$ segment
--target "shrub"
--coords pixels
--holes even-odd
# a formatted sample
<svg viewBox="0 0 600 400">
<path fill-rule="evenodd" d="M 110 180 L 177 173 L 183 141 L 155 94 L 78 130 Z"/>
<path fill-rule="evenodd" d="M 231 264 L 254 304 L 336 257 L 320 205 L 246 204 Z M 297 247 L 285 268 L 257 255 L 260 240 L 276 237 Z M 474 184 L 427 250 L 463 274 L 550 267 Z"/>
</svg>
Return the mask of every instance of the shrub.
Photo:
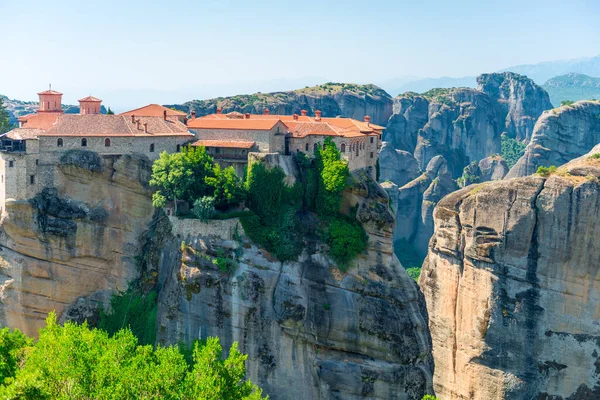
<svg viewBox="0 0 600 400">
<path fill-rule="evenodd" d="M 557 168 L 556 166 L 552 166 L 548 167 L 540 166 L 535 173 L 543 177 L 547 177 L 556 172 Z"/>
<path fill-rule="evenodd" d="M 570 106 L 574 104 L 574 101 L 568 100 L 563 100 L 560 105 L 562 106 L 560 107 L 565 106 Z"/>
<path fill-rule="evenodd" d="M 215 214 L 215 197 L 205 196 L 196 200 L 194 203 L 192 211 L 195 216 L 200 220 L 205 221 L 212 218 Z"/>
<path fill-rule="evenodd" d="M 211 262 L 218 267 L 221 272 L 226 273 L 230 273 L 234 272 L 238 265 L 236 261 L 230 257 L 228 257 L 222 249 L 218 249 L 217 253 L 217 257 Z"/>
<path fill-rule="evenodd" d="M 340 216 L 331 220 L 326 233 L 326 241 L 330 248 L 330 255 L 337 263 L 341 270 L 346 271 L 349 262 L 359 254 L 365 250 L 368 238 L 363 228 L 356 220 Z"/>
<path fill-rule="evenodd" d="M 596 153 L 592 154 L 589 158 L 594 159 L 600 159 L 600 153 Z"/>
<path fill-rule="evenodd" d="M 241 180 L 237 175 L 233 167 L 230 167 L 223 169 L 217 164 L 213 170 L 214 176 L 208 176 L 205 178 L 206 184 L 212 187 L 214 191 L 215 207 L 224 210 L 231 206 L 237 205 L 243 201 L 245 197 L 245 192 Z"/>
<path fill-rule="evenodd" d="M 418 282 L 419 277 L 421 272 L 421 268 L 419 267 L 409 267 L 411 268 L 407 268 L 406 271 L 411 278 Z"/>
<path fill-rule="evenodd" d="M 502 135 L 501 142 L 501 156 L 506 162 L 509 168 L 512 168 L 523 155 L 525 151 L 526 144 L 520 142 L 513 138 L 511 138 L 506 135 Z"/>
</svg>

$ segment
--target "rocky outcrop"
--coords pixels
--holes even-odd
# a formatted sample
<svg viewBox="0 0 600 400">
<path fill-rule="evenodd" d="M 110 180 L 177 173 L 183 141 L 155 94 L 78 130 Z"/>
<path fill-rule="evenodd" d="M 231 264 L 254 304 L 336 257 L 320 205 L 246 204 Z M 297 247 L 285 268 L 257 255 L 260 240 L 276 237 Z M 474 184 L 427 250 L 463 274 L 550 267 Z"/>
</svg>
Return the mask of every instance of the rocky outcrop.
<svg viewBox="0 0 600 400">
<path fill-rule="evenodd" d="M 553 108 L 547 92 L 525 76 L 510 72 L 483 74 L 477 77 L 478 89 L 490 96 L 497 106 L 499 120 L 503 126 L 503 133 L 522 142 L 528 142 L 531 137 L 535 123 L 543 112 Z"/>
<path fill-rule="evenodd" d="M 536 123 L 531 140 L 526 148 L 525 153 L 507 174 L 507 178 L 527 176 L 535 173 L 539 166 L 560 166 L 575 158 L 587 153 L 594 146 L 600 142 L 600 101 L 582 101 L 571 105 L 545 112 Z"/>
<path fill-rule="evenodd" d="M 147 228 L 153 213 L 149 188 L 147 184 L 150 174 L 150 162 L 145 156 L 113 156 L 101 157 L 91 152 L 70 153 L 69 159 L 54 166 L 40 166 L 40 175 L 52 176 L 56 186 L 46 188 L 29 201 L 7 201 L 0 229 L 0 325 L 19 329 L 30 335 L 36 335 L 49 312 L 55 310 L 60 317 L 81 320 L 83 315 L 92 321 L 99 304 L 105 301 L 114 289 L 127 289 L 127 284 L 139 276 L 136 260 L 139 238 Z"/>
<path fill-rule="evenodd" d="M 369 235 L 368 250 L 356 260 L 347 272 L 342 272 L 326 255 L 323 246 L 319 241 L 308 243 L 307 248 L 298 261 L 281 263 L 246 239 L 240 225 L 238 233 L 231 236 L 199 235 L 200 230 L 191 228 L 185 236 L 171 238 L 168 244 L 161 247 L 160 264 L 159 336 L 162 343 L 187 342 L 212 335 L 220 337 L 226 348 L 233 341 L 239 341 L 241 351 L 249 354 L 248 373 L 253 382 L 259 384 L 272 399 L 421 399 L 424 394 L 431 392 L 432 363 L 426 313 L 421 293 L 393 254 L 391 242 L 393 217 L 387 206 L 388 198 L 378 185 L 365 175 L 354 175 L 354 187 L 345 193 L 345 208 L 354 210 Z M 215 258 L 226 259 L 235 267 L 231 273 L 223 272 L 212 262 Z"/>
<path fill-rule="evenodd" d="M 496 155 L 494 156 L 487 157 L 479 161 L 478 165 L 480 173 L 480 182 L 494 181 L 503 179 L 509 171 L 508 165 L 505 160 L 502 159 L 502 157 Z"/>
<path fill-rule="evenodd" d="M 393 182 L 386 182 L 382 184 L 390 196 L 392 210 L 396 218 L 393 238 L 395 242 L 405 242 L 413 246 L 419 256 L 424 257 L 427 252 L 427 245 L 433 232 L 433 210 L 440 199 L 457 188 L 448 169 L 446 161 L 442 156 L 436 156 L 429 163 L 424 173 L 410 182 L 399 188 Z"/>
<path fill-rule="evenodd" d="M 416 159 L 408 151 L 396 150 L 389 142 L 383 142 L 379 155 L 380 175 L 380 181 L 389 181 L 394 183 L 399 186 L 402 186 L 407 183 L 416 178 L 420 175 L 420 170 Z"/>
<path fill-rule="evenodd" d="M 262 114 L 266 107 L 274 114 L 283 114 L 287 115 L 300 114 L 301 110 L 307 110 L 310 115 L 314 115 L 314 111 L 321 110 L 323 117 L 334 117 L 341 116 L 363 120 L 364 116 L 369 115 L 373 123 L 385 125 L 392 113 L 392 98 L 382 89 L 374 85 L 363 85 L 340 83 L 329 83 L 321 85 L 292 91 L 267 93 L 257 93 L 250 95 L 242 95 L 204 100 L 196 100 L 177 105 L 168 106 L 190 113 L 194 110 L 200 116 L 215 113 L 218 106 L 222 108 L 224 113 L 235 111 L 245 113 Z"/>
<path fill-rule="evenodd" d="M 452 193 L 439 202 L 434 214 L 435 230 L 419 282 L 425 296 L 430 320 L 435 366 L 434 384 L 437 396 L 444 399 L 531 399 L 580 400 L 600 397 L 600 328 L 598 324 L 600 303 L 600 248 L 597 244 L 600 233 L 599 209 L 600 205 L 600 160 L 587 156 L 567 164 L 549 177 L 533 176 L 474 185 Z"/>
</svg>

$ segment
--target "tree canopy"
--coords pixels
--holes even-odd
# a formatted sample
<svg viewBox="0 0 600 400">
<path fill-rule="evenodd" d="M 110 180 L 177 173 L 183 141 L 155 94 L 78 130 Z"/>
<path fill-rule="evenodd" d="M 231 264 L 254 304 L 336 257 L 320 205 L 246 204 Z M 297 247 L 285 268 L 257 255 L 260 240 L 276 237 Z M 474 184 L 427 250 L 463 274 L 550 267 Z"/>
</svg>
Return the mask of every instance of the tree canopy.
<svg viewBox="0 0 600 400">
<path fill-rule="evenodd" d="M 63 327 L 57 323 L 55 314 L 51 314 L 46 321 L 47 326 L 39 331 L 39 340 L 35 343 L 17 331 L 10 332 L 6 329 L 0 331 L 0 371 L 5 382 L 0 387 L 0 397 L 7 399 L 205 399 L 221 400 L 246 399 L 263 399 L 261 390 L 245 378 L 245 361 L 247 356 L 239 352 L 236 343 L 231 346 L 228 357 L 223 359 L 223 352 L 218 338 L 208 338 L 205 343 L 195 342 L 189 363 L 177 347 L 156 347 L 139 345 L 136 337 L 127 329 L 118 331 L 112 336 L 100 329 L 90 329 L 86 324 L 80 325 L 68 321 Z"/>
<path fill-rule="evenodd" d="M 4 101 L 2 97 L 0 95 L 0 134 L 6 133 L 6 132 L 10 131 L 13 127 L 11 123 L 10 122 L 10 118 L 9 114 L 4 105 Z"/>
</svg>

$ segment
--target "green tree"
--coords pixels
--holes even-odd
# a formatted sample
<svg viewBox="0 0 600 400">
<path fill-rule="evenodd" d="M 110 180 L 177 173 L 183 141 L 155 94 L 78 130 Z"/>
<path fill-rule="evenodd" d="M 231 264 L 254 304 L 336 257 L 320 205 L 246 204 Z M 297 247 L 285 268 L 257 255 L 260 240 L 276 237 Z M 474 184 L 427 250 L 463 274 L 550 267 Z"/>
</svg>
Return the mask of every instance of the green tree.
<svg viewBox="0 0 600 400">
<path fill-rule="evenodd" d="M 164 207 L 167 201 L 175 201 L 175 211 L 177 214 L 177 200 L 181 199 L 186 190 L 187 186 L 186 173 L 187 173 L 182 154 L 184 153 L 178 153 L 170 154 L 165 151 L 163 151 L 157 160 L 152 164 L 152 176 L 149 184 L 160 189 L 154 193 L 152 200 L 155 207 Z"/>
<path fill-rule="evenodd" d="M 18 330 L 11 331 L 7 328 L 0 329 L 0 384 L 6 381 L 6 379 L 14 376 L 21 361 L 24 357 L 24 348 L 30 346 L 32 342 L 29 338 Z"/>
<path fill-rule="evenodd" d="M 216 164 L 213 171 L 214 176 L 207 176 L 205 180 L 206 184 L 214 188 L 215 207 L 219 209 L 224 210 L 233 205 L 237 205 L 244 200 L 245 194 L 241 179 L 237 175 L 233 167 L 222 169 L 220 165 Z"/>
<path fill-rule="evenodd" d="M 108 115 L 112 115 L 116 114 L 114 112 L 110 107 L 111 106 L 109 106 L 106 113 Z"/>
<path fill-rule="evenodd" d="M 0 134 L 6 133 L 6 132 L 10 131 L 13 127 L 11 123 L 10 122 L 10 118 L 9 114 L 4 105 L 4 100 L 0 95 Z"/>
<path fill-rule="evenodd" d="M 323 147 L 317 149 L 316 160 L 316 164 L 319 175 L 319 181 L 318 192 L 316 200 L 316 212 L 322 215 L 336 215 L 340 209 L 342 198 L 342 192 L 346 185 L 346 181 L 349 174 L 348 163 L 341 159 L 341 154 L 330 137 L 325 139 Z"/>
<path fill-rule="evenodd" d="M 182 159 L 184 171 L 182 185 L 183 183 L 183 199 L 191 203 L 197 199 L 207 195 L 212 196 L 214 189 L 207 183 L 207 179 L 214 177 L 215 164 L 213 159 L 204 147 L 198 147 L 186 146 L 181 153 L 177 153 Z"/>
<path fill-rule="evenodd" d="M 258 215 L 263 225 L 269 226 L 274 225 L 278 217 L 284 192 L 286 186 L 284 182 L 285 174 L 280 167 L 268 168 L 260 162 L 254 162 L 249 166 L 245 184 L 247 192 L 247 206 Z"/>
<path fill-rule="evenodd" d="M 192 211 L 197 218 L 203 221 L 205 221 L 211 218 L 215 215 L 215 198 L 210 196 L 205 196 L 196 200 L 195 200 Z"/>
<path fill-rule="evenodd" d="M 40 330 L 38 341 L 27 350 L 21 367 L 6 385 L 0 386 L 0 397 L 4 399 L 77 399 L 168 399 L 262 399 L 262 391 L 245 378 L 245 356 L 238 351 L 237 344 L 233 344 L 227 358 L 223 358 L 221 346 L 217 338 L 209 338 L 205 344 L 195 343 L 190 366 L 178 347 L 142 346 L 129 329 L 121 330 L 111 336 L 105 331 L 69 322 L 62 326 L 57 323 L 55 314 L 51 314 L 46 321 L 46 327 Z"/>
</svg>

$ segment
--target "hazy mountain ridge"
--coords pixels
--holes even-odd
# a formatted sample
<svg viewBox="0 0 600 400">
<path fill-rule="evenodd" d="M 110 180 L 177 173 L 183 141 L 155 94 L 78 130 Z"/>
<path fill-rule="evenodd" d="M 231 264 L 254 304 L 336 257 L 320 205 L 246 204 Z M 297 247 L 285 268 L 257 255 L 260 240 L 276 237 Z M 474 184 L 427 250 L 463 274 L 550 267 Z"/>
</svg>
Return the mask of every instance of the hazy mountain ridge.
<svg viewBox="0 0 600 400">
<path fill-rule="evenodd" d="M 555 107 L 560 106 L 561 102 L 569 100 L 574 101 L 600 99 L 600 78 L 590 76 L 583 74 L 573 73 L 559 76 L 549 79 L 542 87 L 549 93 L 551 101 Z"/>
</svg>

